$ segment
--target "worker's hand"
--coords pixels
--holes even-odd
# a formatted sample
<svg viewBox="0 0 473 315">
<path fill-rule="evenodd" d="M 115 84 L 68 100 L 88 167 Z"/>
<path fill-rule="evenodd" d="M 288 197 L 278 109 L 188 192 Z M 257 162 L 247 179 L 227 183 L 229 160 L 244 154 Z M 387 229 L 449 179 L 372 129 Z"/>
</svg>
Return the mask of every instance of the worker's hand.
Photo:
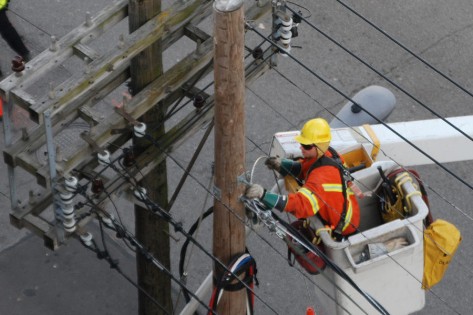
<svg viewBox="0 0 473 315">
<path fill-rule="evenodd" d="M 390 240 L 384 243 L 385 246 L 388 252 L 394 251 L 395 250 L 406 246 L 409 245 L 408 241 L 403 237 L 399 237 Z"/>
<path fill-rule="evenodd" d="M 270 157 L 266 159 L 265 164 L 270 170 L 275 170 L 279 172 L 281 167 L 281 158 L 277 157 Z"/>
<path fill-rule="evenodd" d="M 248 186 L 245 192 L 245 196 L 250 199 L 258 198 L 261 199 L 264 195 L 265 191 L 263 187 L 261 185 L 257 184 L 250 184 L 252 185 Z"/>
</svg>

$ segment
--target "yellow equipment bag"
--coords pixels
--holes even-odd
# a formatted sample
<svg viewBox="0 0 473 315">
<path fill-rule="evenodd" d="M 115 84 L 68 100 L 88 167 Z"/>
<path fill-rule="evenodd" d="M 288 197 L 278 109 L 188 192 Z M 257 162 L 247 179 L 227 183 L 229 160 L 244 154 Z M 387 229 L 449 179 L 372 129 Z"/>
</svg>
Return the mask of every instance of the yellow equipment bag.
<svg viewBox="0 0 473 315">
<path fill-rule="evenodd" d="M 422 286 L 423 289 L 429 289 L 439 282 L 440 282 L 450 263 L 462 239 L 460 232 L 454 225 L 446 221 L 439 219 L 437 219 L 424 230 L 424 272 Z"/>
</svg>

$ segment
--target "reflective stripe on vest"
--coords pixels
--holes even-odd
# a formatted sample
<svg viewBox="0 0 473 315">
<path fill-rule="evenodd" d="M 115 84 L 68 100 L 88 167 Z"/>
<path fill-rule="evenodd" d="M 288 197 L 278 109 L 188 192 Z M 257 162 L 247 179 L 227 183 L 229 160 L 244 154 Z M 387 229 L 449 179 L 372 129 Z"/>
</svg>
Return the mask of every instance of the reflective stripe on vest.
<svg viewBox="0 0 473 315">
<path fill-rule="evenodd" d="M 299 189 L 299 191 L 297 191 L 303 195 L 303 196 L 307 198 L 311 205 L 314 215 L 318 212 L 319 208 L 317 199 L 309 189 L 302 187 L 304 188 Z"/>
<path fill-rule="evenodd" d="M 342 193 L 342 185 L 340 184 L 322 184 L 322 186 L 326 192 L 338 192 Z"/>
<path fill-rule="evenodd" d="M 342 230 L 342 232 L 346 230 L 350 224 L 352 218 L 353 212 L 352 203 L 349 197 L 349 196 L 354 194 L 351 189 L 347 188 L 347 210 L 344 223 Z M 336 192 L 343 193 L 343 189 L 342 184 L 322 184 L 324 191 L 329 192 Z"/>
<path fill-rule="evenodd" d="M 352 203 L 350 199 L 348 197 L 347 200 L 347 204 L 348 202 L 347 209 L 348 207 L 345 219 L 345 223 L 342 229 L 342 232 L 344 232 L 350 225 L 353 213 Z"/>
</svg>

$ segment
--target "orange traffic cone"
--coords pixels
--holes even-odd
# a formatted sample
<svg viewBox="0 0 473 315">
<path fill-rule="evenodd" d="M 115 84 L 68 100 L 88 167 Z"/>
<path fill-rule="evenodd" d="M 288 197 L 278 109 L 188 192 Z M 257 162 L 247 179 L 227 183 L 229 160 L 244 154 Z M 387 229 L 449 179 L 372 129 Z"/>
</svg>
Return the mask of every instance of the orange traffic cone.
<svg viewBox="0 0 473 315">
<path fill-rule="evenodd" d="M 313 307 L 308 307 L 307 306 L 306 315 L 316 315 L 315 311 Z"/>
</svg>

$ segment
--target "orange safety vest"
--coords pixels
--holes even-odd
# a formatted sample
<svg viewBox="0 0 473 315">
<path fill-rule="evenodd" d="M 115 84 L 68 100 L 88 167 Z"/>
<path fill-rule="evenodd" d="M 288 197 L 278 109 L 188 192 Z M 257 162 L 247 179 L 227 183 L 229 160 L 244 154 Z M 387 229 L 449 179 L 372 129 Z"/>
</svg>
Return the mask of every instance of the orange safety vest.
<svg viewBox="0 0 473 315">
<path fill-rule="evenodd" d="M 343 212 L 345 199 L 343 195 L 343 180 L 338 167 L 331 165 L 323 165 L 315 168 L 309 172 L 310 168 L 317 160 L 317 158 L 301 160 L 301 171 L 298 177 L 304 183 L 297 193 L 288 194 L 288 201 L 284 210 L 291 213 L 298 218 L 306 218 L 318 214 L 323 221 L 334 228 L 339 224 Z M 355 196 L 350 188 L 346 186 L 346 192 L 347 196 L 345 221 L 342 228 L 342 235 L 349 235 L 355 232 L 359 226 L 360 214 L 359 206 Z M 324 155 L 330 158 L 332 155 L 328 150 Z"/>
</svg>

